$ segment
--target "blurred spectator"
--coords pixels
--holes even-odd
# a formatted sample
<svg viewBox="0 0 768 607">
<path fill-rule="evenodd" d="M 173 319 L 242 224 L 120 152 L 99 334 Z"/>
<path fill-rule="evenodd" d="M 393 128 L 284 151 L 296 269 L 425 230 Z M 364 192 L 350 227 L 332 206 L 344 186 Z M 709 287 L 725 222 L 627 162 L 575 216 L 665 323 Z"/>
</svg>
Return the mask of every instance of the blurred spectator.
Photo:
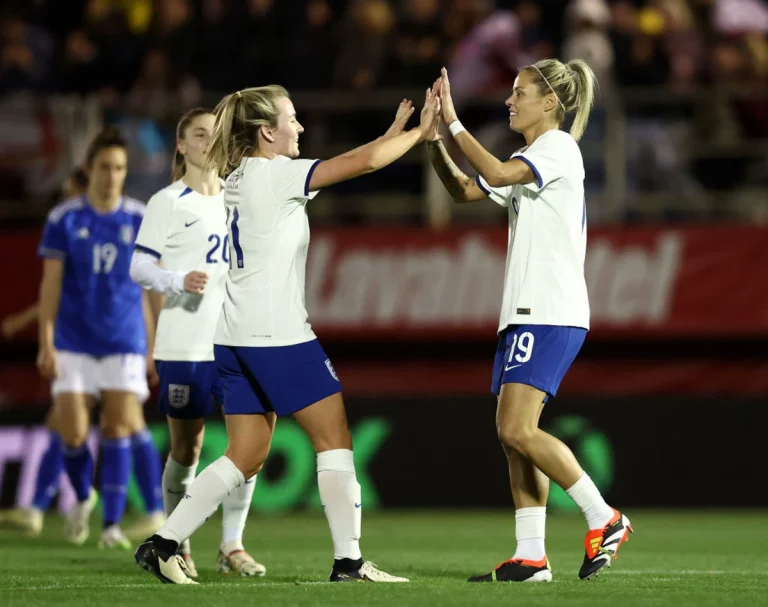
<svg viewBox="0 0 768 607">
<path fill-rule="evenodd" d="M 1 18 L 0 35 L 0 94 L 23 90 L 30 91 L 41 91 L 50 87 L 54 46 L 51 36 L 43 29 L 30 23 L 19 14 L 7 13 Z"/>
<path fill-rule="evenodd" d="M 149 117 L 158 120 L 171 119 L 185 108 L 191 107 L 199 103 L 200 91 L 195 80 L 187 76 L 177 73 L 173 68 L 170 59 L 163 49 L 152 49 L 146 54 L 138 77 L 129 93 L 127 101 L 127 108 L 133 115 Z"/>
<path fill-rule="evenodd" d="M 103 59 L 101 51 L 84 30 L 78 29 L 71 32 L 65 41 L 62 65 L 60 69 L 60 86 L 63 91 L 84 94 L 97 90 L 103 85 L 107 84 L 110 76 L 106 63 Z"/>
<path fill-rule="evenodd" d="M 239 70 L 233 71 L 232 67 L 238 65 L 245 42 L 245 29 L 242 21 L 233 9 L 233 0 L 202 0 L 201 19 L 199 24 L 193 70 L 203 90 L 225 93 L 240 87 Z"/>
<path fill-rule="evenodd" d="M 474 24 L 466 36 L 461 39 L 453 50 L 450 67 L 453 97 L 458 110 L 468 96 L 483 95 L 501 95 L 510 91 L 519 67 L 553 54 L 552 46 L 542 33 L 541 16 L 537 3 L 529 0 L 521 0 L 514 11 L 493 8 L 493 3 L 487 0 L 471 3 L 466 0 L 457 0 L 456 4 L 464 14 L 474 14 Z"/>
<path fill-rule="evenodd" d="M 341 2 L 326 0 L 304 0 L 304 19 L 290 29 L 284 74 L 282 76 L 288 88 L 309 89 L 323 89 L 330 87 L 332 76 L 334 59 L 336 52 L 335 22 L 339 22 L 342 12 Z"/>
<path fill-rule="evenodd" d="M 716 28 L 719 32 L 727 34 L 759 33 L 764 34 L 768 33 L 768 7 L 763 0 L 716 0 L 714 6 L 714 13 L 713 20 Z"/>
<path fill-rule="evenodd" d="M 284 51 L 288 37 L 284 19 L 287 12 L 295 3 L 279 3 L 274 0 L 245 0 L 246 10 L 245 18 L 246 40 L 244 63 L 240 68 L 245 70 L 236 72 L 242 86 L 255 86 L 282 82 L 285 60 Z"/>
<path fill-rule="evenodd" d="M 169 60 L 173 70 L 181 75 L 189 75 L 192 70 L 192 61 L 198 42 L 193 21 L 194 13 L 190 0 L 156 0 L 154 13 L 148 31 L 148 48 L 163 50 Z"/>
<path fill-rule="evenodd" d="M 641 192 L 674 191 L 678 197 L 693 200 L 700 194 L 701 187 L 693 177 L 690 168 L 690 159 L 682 153 L 692 132 L 690 117 L 692 110 L 688 104 L 665 97 L 669 89 L 663 88 L 658 96 L 636 98 L 631 91 L 624 91 L 622 99 L 626 113 L 626 135 L 627 179 L 630 193 Z M 615 56 L 614 74 L 618 83 L 626 87 L 641 86 L 665 87 L 673 73 L 670 63 L 669 49 L 685 40 L 676 29 L 675 22 L 665 8 L 674 3 L 662 1 L 649 4 L 639 10 L 631 2 L 621 1 L 613 5 L 613 40 Z M 685 21 L 679 17 L 677 23 L 684 33 Z M 680 69 L 679 74 L 685 77 L 687 71 Z"/>
<path fill-rule="evenodd" d="M 602 87 L 607 86 L 611 78 L 614 58 L 611 42 L 608 31 L 611 19 L 611 12 L 605 0 L 572 0 L 567 13 L 570 30 L 563 46 L 563 60 L 568 61 L 579 58 L 586 61 L 594 71 Z"/>
<path fill-rule="evenodd" d="M 132 34 L 129 29 L 127 13 L 121 5 L 104 3 L 99 0 L 92 0 L 87 4 L 84 22 L 85 32 L 88 38 L 98 49 L 100 69 L 98 71 L 100 78 L 91 84 L 90 90 L 110 89 L 112 96 L 128 91 L 138 73 L 144 50 L 142 39 Z"/>
<path fill-rule="evenodd" d="M 425 86 L 434 80 L 444 62 L 443 54 L 445 45 L 442 29 L 442 19 L 439 0 L 404 0 L 402 4 L 402 14 L 395 39 L 388 83 L 394 85 L 401 83 L 421 83 Z"/>
<path fill-rule="evenodd" d="M 377 84 L 388 54 L 388 46 L 395 22 L 395 13 L 387 0 L 351 0 L 345 16 L 340 39 L 341 43 L 334 68 L 333 85 L 340 88 L 371 89 Z"/>
<path fill-rule="evenodd" d="M 678 88 L 685 88 L 700 81 L 704 64 L 704 42 L 702 34 L 699 30 L 689 3 L 685 0 L 656 0 L 656 4 L 665 18 L 666 24 L 663 47 L 669 58 L 671 84 Z"/>
<path fill-rule="evenodd" d="M 152 20 L 153 8 L 153 0 L 86 0 L 87 7 L 86 12 L 91 20 L 99 20 L 113 13 L 119 13 L 122 18 L 125 22 L 129 31 L 134 35 L 140 35 L 146 32 Z M 69 6 L 74 3 L 68 2 Z"/>
<path fill-rule="evenodd" d="M 626 0 L 621 0 L 613 5 L 613 26 L 612 39 L 615 57 L 614 74 L 617 82 L 626 86 L 643 86 L 662 85 L 668 81 L 669 67 L 667 57 L 663 50 L 660 37 L 664 27 L 664 18 L 655 9 L 644 9 L 639 12 L 632 3 Z"/>
<path fill-rule="evenodd" d="M 518 0 L 515 10 L 521 29 L 522 49 L 535 60 L 556 56 L 554 46 L 543 21 L 542 12 L 539 0 Z"/>
</svg>

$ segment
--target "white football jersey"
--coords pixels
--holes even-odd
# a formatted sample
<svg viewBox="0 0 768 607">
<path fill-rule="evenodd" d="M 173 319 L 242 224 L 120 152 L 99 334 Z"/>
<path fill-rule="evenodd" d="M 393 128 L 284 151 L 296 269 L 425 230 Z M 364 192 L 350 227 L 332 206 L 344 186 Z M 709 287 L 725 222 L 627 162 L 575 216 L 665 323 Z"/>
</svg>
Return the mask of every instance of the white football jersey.
<svg viewBox="0 0 768 607">
<path fill-rule="evenodd" d="M 309 323 L 305 303 L 305 270 L 310 236 L 306 205 L 317 193 L 307 191 L 311 176 L 319 160 L 294 159 L 278 156 L 272 159 L 253 157 L 244 158 L 240 165 L 226 180 L 225 196 L 230 252 L 230 267 L 226 281 L 223 306 L 214 341 L 222 345 L 255 347 L 292 345 L 309 341 L 316 338 Z"/>
<path fill-rule="evenodd" d="M 509 231 L 503 300 L 498 331 L 510 325 L 535 324 L 589 328 L 590 311 L 584 270 L 587 235 L 583 159 L 578 145 L 568 132 L 552 130 L 544 133 L 531 145 L 516 152 L 512 157 L 521 159 L 530 166 L 536 178 L 534 183 L 493 188 L 479 175 L 476 182 L 491 199 L 509 210 Z"/>
<path fill-rule="evenodd" d="M 156 360 L 177 361 L 213 361 L 213 336 L 221 310 L 224 282 L 229 263 L 229 253 L 223 190 L 215 196 L 207 196 L 197 193 L 179 180 L 155 194 L 150 200 L 136 240 L 136 250 L 154 255 L 166 270 L 178 272 L 202 271 L 210 278 L 202 295 L 187 293 L 167 297 L 158 320 L 154 356 Z"/>
</svg>

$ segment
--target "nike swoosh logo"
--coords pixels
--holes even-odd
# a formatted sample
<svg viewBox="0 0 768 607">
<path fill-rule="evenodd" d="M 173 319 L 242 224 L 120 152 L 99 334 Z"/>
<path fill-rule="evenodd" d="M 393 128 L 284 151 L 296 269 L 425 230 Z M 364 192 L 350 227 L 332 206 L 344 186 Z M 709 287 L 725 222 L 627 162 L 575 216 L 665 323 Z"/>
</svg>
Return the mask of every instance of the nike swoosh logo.
<svg viewBox="0 0 768 607">
<path fill-rule="evenodd" d="M 359 503 L 355 503 L 354 506 L 356 508 L 360 508 L 361 506 L 361 504 Z"/>
<path fill-rule="evenodd" d="M 187 223 L 185 221 L 185 227 L 189 227 L 194 224 L 200 221 L 200 219 L 197 219 L 197 220 Z"/>
<path fill-rule="evenodd" d="M 508 371 L 518 367 L 522 366 L 522 364 L 518 364 L 518 365 L 505 366 L 505 371 Z"/>
</svg>

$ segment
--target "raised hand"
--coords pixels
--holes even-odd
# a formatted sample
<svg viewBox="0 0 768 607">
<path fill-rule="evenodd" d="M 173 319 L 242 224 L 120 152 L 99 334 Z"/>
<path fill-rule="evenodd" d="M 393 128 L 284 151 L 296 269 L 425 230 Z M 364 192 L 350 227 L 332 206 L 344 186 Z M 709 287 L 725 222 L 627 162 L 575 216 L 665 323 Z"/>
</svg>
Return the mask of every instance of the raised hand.
<svg viewBox="0 0 768 607">
<path fill-rule="evenodd" d="M 393 137 L 398 135 L 403 132 L 407 123 L 415 110 L 412 101 L 407 99 L 403 99 L 398 107 L 394 121 L 385 134 L 386 137 Z"/>
<path fill-rule="evenodd" d="M 433 88 L 428 88 L 426 92 L 424 106 L 421 112 L 421 119 L 419 129 L 422 135 L 421 139 L 424 140 L 434 133 L 435 129 L 439 126 L 439 121 L 441 106 L 439 91 Z"/>
<path fill-rule="evenodd" d="M 451 96 L 449 80 L 447 70 L 443 67 L 441 71 L 441 84 L 439 93 L 442 105 L 442 119 L 445 124 L 449 125 L 453 122 L 458 119 Z"/>
<path fill-rule="evenodd" d="M 444 139 L 440 133 L 440 119 L 434 121 L 434 128 L 428 133 L 426 137 L 426 141 L 435 142 Z M 441 77 L 439 77 L 433 84 L 431 88 L 432 91 L 437 92 L 439 102 L 442 106 L 442 101 L 439 94 L 441 89 Z"/>
</svg>

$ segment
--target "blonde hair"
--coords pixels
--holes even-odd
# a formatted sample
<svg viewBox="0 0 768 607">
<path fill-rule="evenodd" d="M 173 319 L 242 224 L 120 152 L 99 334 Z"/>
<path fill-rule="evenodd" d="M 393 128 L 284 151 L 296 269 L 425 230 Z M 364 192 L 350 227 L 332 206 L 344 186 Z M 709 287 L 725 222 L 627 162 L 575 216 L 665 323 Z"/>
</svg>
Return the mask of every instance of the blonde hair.
<svg viewBox="0 0 768 607">
<path fill-rule="evenodd" d="M 543 96 L 554 93 L 559 103 L 555 109 L 558 125 L 564 121 L 566 114 L 575 113 L 570 133 L 576 141 L 580 139 L 586 129 L 591 109 L 594 103 L 597 81 L 594 73 L 587 63 L 582 60 L 573 60 L 565 64 L 556 59 L 546 59 L 521 69 L 531 75 L 533 84 L 537 86 L 539 93 Z"/>
<path fill-rule="evenodd" d="M 214 110 L 215 122 L 212 140 L 205 157 L 204 171 L 216 171 L 224 177 L 240 165 L 242 158 L 258 150 L 258 134 L 262 126 L 277 127 L 279 109 L 276 102 L 281 98 L 290 98 L 288 91 L 284 87 L 277 85 L 244 89 L 228 95 L 221 100 Z"/>
<path fill-rule="evenodd" d="M 178 150 L 178 143 L 184 139 L 187 131 L 194 119 L 200 116 L 208 115 L 213 113 L 210 109 L 202 108 L 195 108 L 185 113 L 180 119 L 177 125 L 176 134 L 176 147 L 174 153 L 172 164 L 172 180 L 176 181 L 182 178 L 186 172 L 186 160 L 184 155 Z"/>
</svg>

